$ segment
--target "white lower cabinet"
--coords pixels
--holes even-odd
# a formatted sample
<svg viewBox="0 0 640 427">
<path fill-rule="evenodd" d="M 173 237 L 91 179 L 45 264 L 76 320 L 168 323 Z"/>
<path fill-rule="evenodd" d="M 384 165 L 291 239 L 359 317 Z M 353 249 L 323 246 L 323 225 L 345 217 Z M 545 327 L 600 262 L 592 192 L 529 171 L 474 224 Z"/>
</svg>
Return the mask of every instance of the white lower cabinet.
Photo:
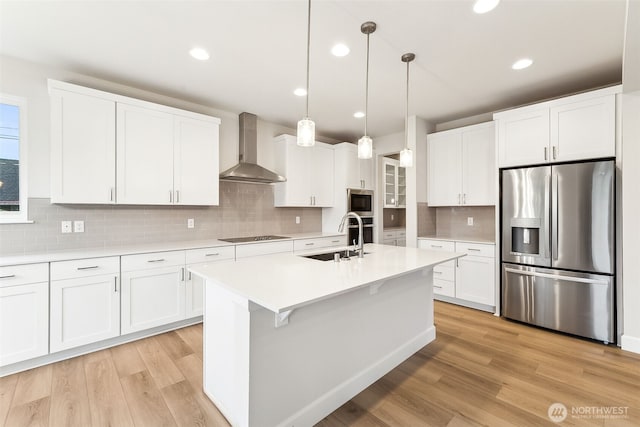
<svg viewBox="0 0 640 427">
<path fill-rule="evenodd" d="M 175 251 L 122 256 L 122 297 L 121 326 L 122 334 L 130 333 L 185 319 L 185 250 Z"/>
<path fill-rule="evenodd" d="M 204 280 L 200 276 L 193 274 L 189 271 L 189 267 L 198 265 L 222 262 L 235 260 L 235 246 L 225 246 L 223 247 L 216 247 L 186 250 L 186 267 L 187 271 L 186 275 L 185 292 L 185 318 L 189 318 L 199 316 L 203 314 L 204 298 Z"/>
<path fill-rule="evenodd" d="M 342 236 L 338 236 L 324 237 L 304 239 L 294 240 L 294 252 L 298 252 L 300 251 L 318 249 L 342 246 L 347 246 L 347 239 L 346 235 Z"/>
<path fill-rule="evenodd" d="M 406 229 L 396 229 L 394 230 L 383 230 L 383 240 L 382 244 L 394 246 L 406 246 Z"/>
<path fill-rule="evenodd" d="M 236 259 L 238 260 L 250 257 L 280 253 L 293 252 L 294 248 L 294 240 L 277 240 L 275 241 L 268 241 L 264 242 L 243 244 L 236 246 Z"/>
<path fill-rule="evenodd" d="M 0 366 L 4 366 L 48 354 L 49 312 L 49 275 L 47 262 L 28 265 L 0 267 Z"/>
<path fill-rule="evenodd" d="M 490 244 L 429 239 L 419 239 L 419 248 L 439 251 L 465 253 L 466 257 L 434 266 L 434 294 L 450 298 L 446 301 L 462 303 L 467 302 L 489 307 L 495 307 L 495 292 L 496 288 L 495 273 L 495 244 Z"/>
<path fill-rule="evenodd" d="M 56 262 L 51 262 L 50 342 L 51 353 L 115 337 L 120 334 L 120 268 L 119 257 L 101 258 Z"/>
</svg>

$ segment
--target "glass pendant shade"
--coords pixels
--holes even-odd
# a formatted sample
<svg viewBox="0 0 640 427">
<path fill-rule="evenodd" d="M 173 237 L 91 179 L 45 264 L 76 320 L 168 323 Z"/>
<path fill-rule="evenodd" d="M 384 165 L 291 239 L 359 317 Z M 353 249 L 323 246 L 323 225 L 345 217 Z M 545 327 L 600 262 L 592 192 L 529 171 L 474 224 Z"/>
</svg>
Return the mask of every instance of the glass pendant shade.
<svg viewBox="0 0 640 427">
<path fill-rule="evenodd" d="M 365 135 L 358 140 L 358 159 L 371 159 L 373 154 L 372 141 L 370 137 Z"/>
<path fill-rule="evenodd" d="M 315 145 L 315 124 L 309 117 L 304 118 L 298 122 L 297 131 L 297 146 L 309 147 Z"/>
<path fill-rule="evenodd" d="M 400 151 L 400 166 L 405 168 L 409 167 L 413 167 L 413 154 L 411 149 L 407 148 L 404 149 Z"/>
</svg>

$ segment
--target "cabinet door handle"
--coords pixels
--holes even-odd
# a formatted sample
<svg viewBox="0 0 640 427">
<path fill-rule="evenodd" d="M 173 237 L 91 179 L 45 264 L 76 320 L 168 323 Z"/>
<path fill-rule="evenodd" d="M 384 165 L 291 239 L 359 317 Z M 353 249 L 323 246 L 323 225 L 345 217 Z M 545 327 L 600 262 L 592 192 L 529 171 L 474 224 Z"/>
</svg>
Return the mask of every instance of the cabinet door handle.
<svg viewBox="0 0 640 427">
<path fill-rule="evenodd" d="M 146 262 L 151 263 L 163 262 L 166 260 L 161 258 L 162 259 L 155 259 L 149 260 Z"/>
<path fill-rule="evenodd" d="M 466 193 L 463 193 L 463 204 L 466 204 Z"/>
<path fill-rule="evenodd" d="M 544 147 L 544 160 L 548 160 L 548 156 L 547 151 L 548 153 L 548 148 L 546 147 Z"/>
<path fill-rule="evenodd" d="M 181 268 L 181 277 L 180 281 L 183 282 L 185 281 L 185 268 L 183 268 L 185 267 Z"/>
<path fill-rule="evenodd" d="M 15 276 L 15 274 L 10 274 L 12 275 L 8 275 L 0 276 L 0 279 L 5 279 L 14 278 Z"/>
<path fill-rule="evenodd" d="M 556 146 L 553 146 L 552 149 L 552 154 L 554 161 L 556 158 Z"/>
<path fill-rule="evenodd" d="M 173 191 L 169 190 L 169 203 L 173 203 Z"/>
<path fill-rule="evenodd" d="M 461 195 L 459 192 L 458 197 L 458 204 L 461 204 Z"/>
<path fill-rule="evenodd" d="M 180 201 L 180 191 L 178 190 L 176 190 L 176 194 L 175 199 L 176 199 L 176 203 L 179 203 Z"/>
<path fill-rule="evenodd" d="M 112 187 L 110 188 L 109 197 L 111 202 L 115 201 L 114 200 L 114 188 Z"/>
<path fill-rule="evenodd" d="M 191 281 L 192 279 L 192 272 L 190 271 L 188 271 L 188 277 L 187 275 L 188 279 L 186 280 Z"/>
<path fill-rule="evenodd" d="M 77 267 L 78 272 L 79 271 L 81 271 L 85 270 L 96 269 L 100 267 L 96 265 L 93 266 L 79 267 Z"/>
<path fill-rule="evenodd" d="M 114 276 L 114 293 L 117 293 L 117 276 Z"/>
</svg>

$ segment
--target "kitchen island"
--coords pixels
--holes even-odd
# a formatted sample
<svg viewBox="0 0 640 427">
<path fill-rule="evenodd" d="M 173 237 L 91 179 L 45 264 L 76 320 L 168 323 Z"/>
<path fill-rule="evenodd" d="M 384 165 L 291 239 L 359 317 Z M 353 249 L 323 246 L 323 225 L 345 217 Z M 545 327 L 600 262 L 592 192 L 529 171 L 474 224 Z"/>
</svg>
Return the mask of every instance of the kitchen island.
<svg viewBox="0 0 640 427">
<path fill-rule="evenodd" d="M 204 391 L 233 426 L 304 426 L 313 425 L 436 338 L 433 320 L 433 266 L 462 256 L 461 254 L 436 252 L 422 249 L 367 244 L 364 258 L 353 257 L 339 262 L 311 259 L 298 254 L 275 254 L 232 263 L 222 263 L 193 267 L 192 272 L 205 278 L 204 349 L 203 359 Z"/>
</svg>

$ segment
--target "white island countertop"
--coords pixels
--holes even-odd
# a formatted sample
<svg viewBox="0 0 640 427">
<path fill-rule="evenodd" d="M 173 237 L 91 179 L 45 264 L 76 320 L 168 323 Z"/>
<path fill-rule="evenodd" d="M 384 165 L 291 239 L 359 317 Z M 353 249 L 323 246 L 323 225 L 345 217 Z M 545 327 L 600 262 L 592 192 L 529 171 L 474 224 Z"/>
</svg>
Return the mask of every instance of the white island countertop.
<svg viewBox="0 0 640 427">
<path fill-rule="evenodd" d="M 281 313 L 336 296 L 369 285 L 464 256 L 464 254 L 445 252 L 439 252 L 422 249 L 373 244 L 365 244 L 365 258 L 351 257 L 350 261 L 321 261 L 300 256 L 338 250 L 312 251 L 294 254 L 284 253 L 257 257 L 230 263 L 211 264 L 189 267 L 192 272 L 225 288 L 238 296 L 261 306 L 275 313 Z"/>
</svg>

